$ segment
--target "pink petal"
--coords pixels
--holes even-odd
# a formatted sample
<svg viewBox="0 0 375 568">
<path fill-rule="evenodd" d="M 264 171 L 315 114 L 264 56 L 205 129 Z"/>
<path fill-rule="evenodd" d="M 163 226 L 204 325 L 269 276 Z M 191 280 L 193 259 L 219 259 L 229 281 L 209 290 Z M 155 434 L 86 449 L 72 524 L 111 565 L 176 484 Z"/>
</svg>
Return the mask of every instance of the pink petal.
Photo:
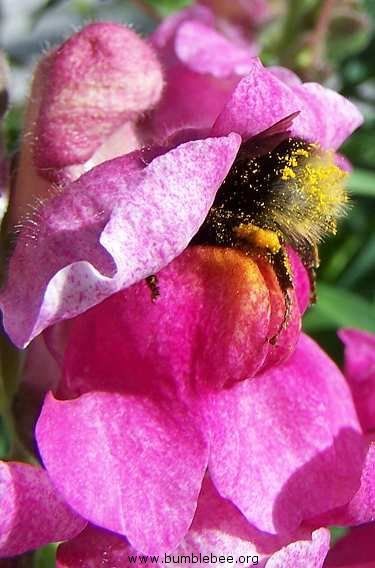
<svg viewBox="0 0 375 568">
<path fill-rule="evenodd" d="M 190 412 L 181 402 L 170 396 L 160 400 L 139 393 L 91 392 L 72 401 L 59 401 L 50 394 L 46 399 L 36 430 L 37 439 L 43 461 L 54 483 L 70 505 L 93 523 L 126 536 L 138 551 L 149 553 L 173 549 L 184 536 L 193 518 L 202 480 L 207 464 L 207 445 L 199 431 L 195 426 Z"/>
<path fill-rule="evenodd" d="M 110 568 L 128 568 L 133 565 L 136 568 L 141 564 L 147 567 L 152 563 L 145 562 L 129 562 L 129 556 L 137 558 L 137 553 L 128 544 L 125 538 L 105 530 L 89 525 L 86 529 L 74 539 L 68 542 L 59 545 L 57 551 L 56 564 L 56 568 L 96 568 L 108 566 Z M 158 567 L 159 563 L 153 561 L 152 565 Z"/>
<path fill-rule="evenodd" d="M 367 332 L 352 329 L 348 329 L 339 331 L 339 336 L 345 346 L 345 374 L 350 385 L 358 414 L 363 428 L 368 431 L 375 429 L 375 335 Z"/>
<path fill-rule="evenodd" d="M 63 364 L 64 376 L 59 393 L 75 400 L 61 402 L 50 396 L 45 403 L 37 429 L 39 449 L 49 473 L 70 504 L 93 523 L 126 535 L 136 549 L 147 552 L 173 548 L 185 534 L 192 519 L 203 474 L 208 461 L 207 426 L 201 416 L 201 406 L 210 391 L 253 375 L 263 362 L 268 350 L 269 290 L 255 263 L 238 251 L 192 246 L 158 274 L 159 297 L 153 304 L 146 283 L 142 282 L 110 298 L 70 323 L 67 347 Z M 96 497 L 99 487 L 103 498 L 99 506 Z M 147 513 L 147 520 L 140 529 L 139 520 Z M 129 515 L 122 515 L 118 501 Z M 113 494 L 113 483 L 120 489 Z"/>
<path fill-rule="evenodd" d="M 85 530 L 73 540 L 59 546 L 57 554 L 57 568 L 76 568 L 76 566 L 99 566 L 102 561 L 116 567 L 145 566 L 169 564 L 174 567 L 184 565 L 188 568 L 205 565 L 221 565 L 228 568 L 234 564 L 241 564 L 246 566 L 261 565 L 268 561 L 267 566 L 299 568 L 321 567 L 329 546 L 329 532 L 325 529 L 320 529 L 312 533 L 296 536 L 294 541 L 283 548 L 278 537 L 261 533 L 248 524 L 244 518 L 233 505 L 219 497 L 209 480 L 205 479 L 194 520 L 188 533 L 180 545 L 172 551 L 166 551 L 158 556 L 148 557 L 139 553 L 129 545 L 126 540 L 116 535 L 89 525 Z"/>
<path fill-rule="evenodd" d="M 214 27 L 215 19 L 211 10 L 200 5 L 194 5 L 183 10 L 176 12 L 165 18 L 151 36 L 151 41 L 153 45 L 161 50 L 166 47 L 167 47 L 170 42 L 174 43 L 175 36 L 180 26 L 186 21 L 199 21 L 211 27 Z"/>
<path fill-rule="evenodd" d="M 270 326 L 281 321 L 270 311 L 280 307 L 275 297 L 280 291 L 275 285 L 275 278 L 260 271 L 256 263 L 238 251 L 192 246 L 158 274 L 159 297 L 153 304 L 147 283 L 142 282 L 111 298 L 71 322 L 64 363 L 64 380 L 60 385 L 62 395 L 70 398 L 92 390 L 121 390 L 134 382 L 150 389 L 153 383 L 178 390 L 187 396 L 191 388 L 194 394 L 200 394 L 207 390 L 220 389 L 225 385 L 252 377 L 269 357 L 275 358 L 274 350 L 288 351 L 283 332 L 278 346 L 271 346 L 267 340 L 276 330 Z M 291 338 L 290 350 L 295 346 L 297 333 Z M 271 295 L 270 286 L 274 287 Z"/>
<path fill-rule="evenodd" d="M 219 80 L 210 74 L 200 74 L 193 71 L 181 63 L 177 63 L 168 69 L 166 84 L 160 103 L 147 119 L 142 129 L 149 132 L 150 141 L 156 143 L 166 140 L 177 131 L 188 128 L 203 129 L 211 128 L 229 97 L 231 92 L 239 80 L 237 76 Z"/>
<path fill-rule="evenodd" d="M 311 116 L 311 135 L 306 131 L 306 138 L 320 143 L 322 147 L 336 149 L 362 124 L 363 120 L 362 115 L 355 105 L 335 91 L 328 89 L 317 83 L 307 83 L 293 88 L 293 92 L 298 96 L 303 103 L 306 110 L 309 109 Z M 303 135 L 299 131 L 296 124 L 296 135 Z"/>
<path fill-rule="evenodd" d="M 43 469 L 16 462 L 0 462 L 1 491 L 0 554 L 2 558 L 20 554 L 39 547 L 49 543 L 71 538 L 83 530 L 87 524 L 85 520 L 75 514 L 56 492 L 46 473 Z"/>
<path fill-rule="evenodd" d="M 243 139 L 247 139 L 258 134 L 292 113 L 302 110 L 302 105 L 299 99 L 288 86 L 281 81 L 271 72 L 264 68 L 259 60 L 255 58 L 252 61 L 252 70 L 239 83 L 215 123 L 212 131 L 216 134 L 233 130 L 239 133 Z M 294 121 L 294 128 L 297 122 L 302 123 L 307 128 L 308 117 L 299 115 Z"/>
<path fill-rule="evenodd" d="M 264 68 L 259 61 L 254 60 L 253 68 L 245 78 L 240 81 L 215 123 L 212 132 L 217 135 L 222 135 L 231 131 L 238 132 L 245 140 L 256 135 L 292 113 L 299 111 L 300 113 L 293 121 L 292 135 L 314 142 L 320 143 L 323 147 L 336 149 L 362 122 L 362 117 L 354 105 L 340 95 L 330 90 L 315 84 L 288 85 L 276 77 L 274 73 Z M 331 120 L 334 115 L 336 120 Z"/>
<path fill-rule="evenodd" d="M 258 529 L 273 533 L 291 533 L 305 520 L 348 502 L 358 487 L 363 462 L 363 439 L 349 391 L 342 375 L 326 355 L 307 337 L 301 336 L 297 349 L 287 362 L 219 394 L 208 409 L 213 433 L 209 466 L 212 478 L 221 495 L 231 500 Z"/>
<path fill-rule="evenodd" d="M 289 248 L 288 251 L 289 259 L 291 263 L 293 274 L 293 281 L 297 296 L 300 313 L 302 314 L 306 311 L 310 304 L 310 300 L 311 288 L 310 280 L 306 269 L 303 264 L 298 255 L 293 249 Z"/>
<path fill-rule="evenodd" d="M 197 21 L 187 21 L 181 25 L 176 36 L 175 45 L 176 54 L 180 61 L 192 70 L 198 73 L 209 73 L 218 78 L 224 77 L 228 77 L 233 74 L 244 75 L 250 71 L 252 67 L 250 49 L 246 49 L 230 41 L 210 26 L 204 23 Z"/>
<path fill-rule="evenodd" d="M 88 25 L 48 56 L 42 75 L 41 98 L 36 133 L 35 158 L 38 169 L 45 170 L 59 168 L 78 163 L 85 162 L 111 133 L 130 118 L 152 107 L 159 99 L 163 83 L 160 65 L 151 48 L 130 29 L 120 24 L 99 22 Z"/>
<path fill-rule="evenodd" d="M 370 443 L 363 467 L 359 488 L 350 501 L 345 506 L 324 515 L 315 520 L 318 524 L 323 523 L 327 525 L 338 525 L 347 526 L 365 523 L 375 520 L 375 489 L 374 485 L 375 473 L 375 443 Z"/>
<path fill-rule="evenodd" d="M 240 75 L 246 73 L 251 67 L 251 50 L 249 46 L 244 47 L 229 40 L 215 29 L 215 21 L 211 11 L 201 6 L 194 6 L 169 17 L 161 24 L 152 37 L 152 42 L 158 50 L 165 67 L 166 84 L 162 99 L 155 110 L 142 126 L 144 133 L 148 131 L 152 141 L 166 140 L 178 130 L 189 128 L 209 129 L 221 111 L 231 92 L 238 82 Z"/>
<path fill-rule="evenodd" d="M 289 69 L 285 67 L 279 66 L 271 66 L 266 69 L 274 75 L 284 83 L 290 86 L 296 85 L 300 85 L 302 82 L 298 75 Z"/>
<path fill-rule="evenodd" d="M 198 140 L 184 144 L 156 158 L 145 167 L 140 154 L 131 155 L 104 163 L 86 174 L 59 195 L 47 202 L 42 208 L 36 221 L 37 228 L 24 227 L 10 263 L 8 281 L 0 297 L 6 331 L 16 345 L 23 346 L 50 324 L 77 315 L 111 294 L 161 269 L 185 248 L 205 218 L 217 191 L 232 164 L 240 143 L 239 136 L 232 134 L 225 138 Z"/>
<path fill-rule="evenodd" d="M 375 533 L 375 522 L 358 527 L 352 528 L 348 535 L 338 541 L 329 553 L 326 560 L 324 567 L 334 568 L 373 568 L 375 565 L 375 549 L 374 545 Z"/>
<path fill-rule="evenodd" d="M 313 532 L 311 541 L 300 541 L 292 543 L 274 554 L 266 564 L 266 568 L 321 568 L 323 564 L 329 549 L 330 538 L 330 534 L 328 530 L 322 528 Z"/>
<path fill-rule="evenodd" d="M 202 488 L 195 517 L 188 533 L 177 549 L 173 551 L 173 555 L 209 555 L 213 553 L 218 556 L 231 556 L 234 560 L 234 564 L 238 564 L 241 556 L 249 556 L 249 561 L 244 564 L 252 566 L 251 558 L 262 560 L 268 557 L 273 551 L 278 549 L 280 545 L 277 537 L 260 532 L 247 522 L 245 518 L 231 502 L 220 497 L 208 476 L 206 476 Z M 186 564 L 190 567 L 195 564 L 191 562 Z"/>
<path fill-rule="evenodd" d="M 190 530 L 180 545 L 173 553 L 173 558 L 177 555 L 205 555 L 209 557 L 214 554 L 218 560 L 210 565 L 223 564 L 228 567 L 232 564 L 239 564 L 250 566 L 258 564 L 276 567 L 284 568 L 288 566 L 295 568 L 316 567 L 321 566 L 329 547 L 329 532 L 323 528 L 312 533 L 305 529 L 300 531 L 287 541 L 283 540 L 278 536 L 261 532 L 250 525 L 233 504 L 220 497 L 207 476 L 204 480 L 196 514 Z M 223 562 L 220 557 L 232 557 L 233 561 Z M 189 568 L 193 568 L 195 563 L 191 561 L 186 563 Z"/>
</svg>

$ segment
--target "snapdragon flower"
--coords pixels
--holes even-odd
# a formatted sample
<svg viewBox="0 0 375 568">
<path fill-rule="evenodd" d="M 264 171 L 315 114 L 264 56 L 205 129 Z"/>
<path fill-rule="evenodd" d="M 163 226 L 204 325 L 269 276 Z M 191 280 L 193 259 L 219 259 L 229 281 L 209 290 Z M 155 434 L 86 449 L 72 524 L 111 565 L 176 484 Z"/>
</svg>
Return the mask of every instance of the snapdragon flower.
<svg viewBox="0 0 375 568">
<path fill-rule="evenodd" d="M 327 527 L 333 518 L 356 517 L 357 503 L 368 503 L 365 480 L 372 463 L 347 385 L 339 371 L 312 341 L 300 334 L 301 315 L 309 303 L 310 285 L 300 257 L 289 249 L 292 271 L 291 311 L 286 323 L 283 292 L 270 262 L 231 248 L 191 245 L 244 144 L 266 152 L 268 138 L 286 119 L 289 136 L 334 152 L 361 121 L 360 113 L 343 97 L 316 84 L 303 84 L 289 71 L 266 68 L 236 45 L 227 51 L 215 49 L 228 40 L 213 28 L 205 45 L 200 22 L 185 19 L 168 21 L 153 37 L 153 49 L 125 27 L 104 22 L 88 26 L 42 60 L 37 69 L 12 207 L 14 218 L 21 218 L 22 225 L 0 300 L 6 332 L 22 348 L 46 329 L 46 341 L 60 366 L 60 376 L 45 399 L 35 432 L 43 467 L 35 470 L 35 519 L 46 510 L 44 484 L 57 490 L 48 500 L 62 507 L 55 525 L 29 530 L 15 491 L 3 513 L 9 520 L 3 541 L 2 555 L 19 553 L 52 540 L 68 540 L 90 523 L 85 532 L 59 550 L 61 566 L 87 553 L 90 563 L 119 547 L 119 563 L 130 550 L 149 553 L 195 550 L 250 550 L 270 566 L 320 566 L 328 547 Z M 32 195 L 43 201 L 28 222 L 21 216 Z M 159 297 L 153 302 L 145 279 L 157 273 Z M 12 485 L 17 465 L 7 465 L 4 489 Z M 365 520 L 374 513 L 369 503 Z M 181 97 L 172 96 L 178 83 Z"/>
<path fill-rule="evenodd" d="M 118 366 L 127 359 L 135 358 L 134 343 L 127 340 L 138 324 L 144 330 L 139 318 L 122 342 L 122 326 L 113 345 L 102 341 L 109 329 L 115 329 L 113 302 L 117 303 L 117 314 L 126 300 L 126 292 L 117 295 L 72 322 L 72 337 L 64 357 L 64 378 L 60 387 L 65 393 L 65 399 L 48 396 L 39 421 L 37 438 L 47 473 L 40 468 L 10 463 L 2 466 L 3 475 L 2 492 L 7 506 L 2 508 L 1 557 L 19 553 L 52 540 L 67 540 L 58 550 L 57 566 L 98 565 L 106 560 L 116 566 L 128 566 L 146 563 L 143 554 L 165 555 L 215 555 L 235 558 L 258 557 L 260 565 L 271 567 L 322 567 L 329 548 L 329 536 L 326 527 L 335 523 L 347 526 L 371 521 L 374 515 L 373 474 L 375 453 L 361 429 L 346 380 L 337 368 L 313 341 L 302 335 L 295 352 L 288 361 L 255 377 L 219 390 L 203 384 L 177 385 L 174 391 L 156 377 L 153 386 L 151 377 L 145 373 L 143 383 L 132 374 L 126 379 L 128 366 Z M 34 479 L 32 489 L 25 484 L 26 474 Z M 196 468 L 200 460 L 208 460 L 208 467 Z M 103 312 L 93 325 L 95 311 L 100 308 Z M 124 358 L 118 354 L 120 343 L 128 356 Z M 93 336 L 102 349 L 92 345 Z M 192 522 L 185 518 L 191 508 Z M 146 359 L 142 371 L 148 370 Z"/>
<path fill-rule="evenodd" d="M 18 216 L 33 193 L 44 201 L 33 216 L 20 222 L 21 228 L 15 251 L 10 261 L 7 282 L 0 295 L 5 329 L 15 343 L 22 347 L 49 325 L 79 314 L 116 292 L 162 269 L 186 248 L 203 223 L 223 182 L 235 160 L 242 143 L 252 138 L 257 145 L 262 144 L 262 134 L 288 116 L 295 116 L 290 128 L 290 136 L 319 144 L 324 149 L 337 149 L 363 118 L 351 103 L 336 93 L 317 84 L 302 84 L 294 77 L 285 83 L 278 70 L 266 70 L 257 58 L 249 58 L 245 76 L 237 82 L 215 114 L 193 131 L 189 122 L 170 126 L 166 141 L 163 114 L 163 97 L 151 115 L 149 124 L 160 121 L 160 145 L 119 155 L 119 139 L 127 153 L 129 137 L 122 129 L 125 124 L 137 133 L 137 145 L 142 146 L 142 134 L 149 135 L 150 129 L 141 128 L 130 103 L 138 91 L 143 75 L 151 75 L 154 79 L 142 102 L 142 109 L 155 105 L 155 93 L 160 93 L 162 82 L 159 63 L 148 46 L 139 46 L 140 40 L 126 28 L 115 24 L 98 23 L 84 29 L 48 56 L 40 65 L 37 73 L 40 96 L 33 97 L 30 108 L 34 128 L 26 137 L 13 204 Z M 197 90 L 197 97 L 213 105 L 221 82 L 213 91 Z M 117 49 L 119 41 L 131 45 L 135 44 L 130 57 Z M 155 71 L 151 74 L 137 63 L 137 54 Z M 189 85 L 199 88 L 199 68 Z M 123 72 L 124 89 L 118 88 L 116 79 Z M 81 80 L 88 66 L 90 70 L 89 81 Z M 134 57 L 135 63 L 128 75 L 125 70 Z M 90 137 L 86 126 L 86 115 L 90 116 Z M 226 51 L 218 57 L 224 63 L 228 55 Z M 107 104 L 115 104 L 115 110 L 107 110 Z M 194 65 L 200 54 L 186 65 Z M 206 69 L 202 76 L 210 77 L 210 70 Z M 233 66 L 233 54 L 229 54 L 229 62 Z M 89 171 L 77 177 L 77 171 Z M 187 86 L 181 77 L 181 88 Z M 128 88 L 133 96 L 126 97 Z M 173 37 L 178 38 L 178 27 Z M 193 40 L 189 34 L 189 46 Z"/>
</svg>

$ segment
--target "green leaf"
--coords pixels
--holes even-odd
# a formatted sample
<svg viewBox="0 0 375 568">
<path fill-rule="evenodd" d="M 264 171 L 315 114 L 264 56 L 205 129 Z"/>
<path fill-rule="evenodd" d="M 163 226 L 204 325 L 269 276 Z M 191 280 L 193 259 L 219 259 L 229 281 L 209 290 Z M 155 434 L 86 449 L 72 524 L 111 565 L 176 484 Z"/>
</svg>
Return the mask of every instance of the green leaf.
<svg viewBox="0 0 375 568">
<path fill-rule="evenodd" d="M 161 15 L 166 16 L 171 12 L 179 10 L 188 6 L 192 4 L 194 0 L 146 0 L 146 2 L 156 8 Z"/>
<path fill-rule="evenodd" d="M 364 49 L 369 42 L 371 37 L 371 28 L 369 19 L 357 6 L 357 10 L 354 7 L 350 10 L 338 12 L 331 22 L 330 31 L 327 40 L 327 50 L 328 58 L 336 63 L 343 60 L 351 55 L 355 54 Z"/>
<path fill-rule="evenodd" d="M 351 327 L 366 330 L 371 332 L 375 332 L 375 306 L 365 300 L 359 296 L 346 290 L 325 284 L 320 284 L 318 287 L 318 300 L 316 305 L 311 308 L 304 318 L 304 327 L 306 331 L 311 333 L 324 330 L 332 330 L 344 327 Z"/>
<path fill-rule="evenodd" d="M 367 170 L 361 169 L 355 169 L 348 179 L 347 187 L 350 193 L 354 195 L 358 195 L 370 197 L 375 197 L 375 172 Z"/>
<path fill-rule="evenodd" d="M 339 284 L 347 288 L 353 286 L 366 275 L 372 276 L 369 273 L 375 269 L 375 235 L 371 235 L 365 242 L 362 242 L 362 245 L 359 251 L 350 264 L 350 268 L 339 280 Z"/>
<path fill-rule="evenodd" d="M 374 0 L 363 0 L 364 5 L 366 9 L 369 14 L 373 19 L 375 22 L 375 5 Z"/>
<path fill-rule="evenodd" d="M 19 141 L 21 135 L 23 118 L 23 109 L 20 107 L 13 107 L 6 113 L 3 122 L 3 130 L 6 149 L 10 153 L 14 152 L 17 149 Z"/>
<path fill-rule="evenodd" d="M 337 541 L 343 539 L 341 538 L 345 537 L 349 530 L 347 527 L 336 526 L 332 526 L 331 528 L 330 526 L 331 538 L 331 546 L 333 546 Z"/>
<path fill-rule="evenodd" d="M 34 556 L 33 564 L 33 568 L 51 568 L 55 566 L 56 558 L 56 544 L 50 544 L 40 549 L 35 551 Z"/>
</svg>

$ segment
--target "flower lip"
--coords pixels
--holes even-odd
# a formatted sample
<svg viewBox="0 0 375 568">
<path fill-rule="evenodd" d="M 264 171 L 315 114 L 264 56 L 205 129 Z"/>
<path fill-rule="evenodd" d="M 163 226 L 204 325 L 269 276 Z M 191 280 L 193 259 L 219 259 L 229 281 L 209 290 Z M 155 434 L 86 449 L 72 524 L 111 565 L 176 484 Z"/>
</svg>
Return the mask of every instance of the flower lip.
<svg viewBox="0 0 375 568">
<path fill-rule="evenodd" d="M 65 381 L 81 392 L 80 396 L 62 401 L 51 395 L 47 397 L 37 427 L 38 448 L 51 479 L 75 510 L 99 526 L 125 534 L 133 545 L 146 554 L 171 549 L 179 543 L 190 525 L 207 465 L 212 481 L 221 497 L 230 501 L 258 530 L 287 537 L 303 523 L 349 502 L 359 485 L 364 453 L 364 441 L 348 388 L 340 372 L 315 343 L 302 335 L 295 351 L 286 363 L 266 370 L 256 378 L 216 389 L 194 379 L 194 372 L 208 359 L 191 318 L 194 311 L 188 310 L 180 327 L 175 316 L 176 310 L 163 310 L 155 303 L 155 313 L 145 305 L 146 284 L 139 284 L 111 298 L 74 321 L 75 332 L 69 343 L 69 356 L 65 362 Z M 224 366 L 242 365 L 241 359 L 234 360 L 233 353 L 218 348 L 210 360 L 214 382 Z M 176 298 L 172 288 L 164 291 L 164 301 L 184 303 L 185 297 Z M 214 351 L 223 330 L 216 326 L 217 335 L 211 338 L 210 354 Z M 182 333 L 185 339 L 193 337 L 192 350 L 182 348 Z M 183 294 L 192 294 L 187 279 Z M 114 474 L 119 492 L 113 493 Z M 215 317 L 218 311 L 213 303 L 211 313 Z M 97 502 L 99 488 L 104 498 Z M 173 262 L 167 270 L 176 270 Z M 244 335 L 236 334 L 239 342 Z M 138 337 L 148 338 L 143 343 Z"/>
<path fill-rule="evenodd" d="M 29 238 L 25 227 L 10 261 L 8 280 L 0 296 L 0 302 L 4 316 L 4 326 L 14 342 L 22 347 L 50 324 L 72 317 L 101 301 L 109 295 L 159 270 L 184 250 L 204 220 L 218 188 L 227 174 L 240 146 L 240 137 L 234 133 L 223 137 L 192 141 L 181 145 L 145 164 L 140 153 L 130 154 L 105 163 L 95 168 L 67 187 L 62 194 L 47 202 L 42 209 L 36 230 Z M 26 289 L 24 278 L 26 274 L 28 285 Z"/>
<path fill-rule="evenodd" d="M 244 141 L 248 139 L 295 112 L 300 111 L 293 121 L 291 133 L 293 137 L 300 138 L 309 142 L 319 143 L 323 148 L 336 150 L 342 143 L 363 121 L 362 115 L 352 103 L 339 94 L 316 83 L 310 83 L 287 85 L 271 71 L 263 67 L 260 61 L 255 57 L 252 61 L 252 70 L 238 84 L 214 123 L 212 132 L 217 135 L 229 131 L 238 132 Z M 331 116 L 335 116 L 334 122 Z"/>
</svg>

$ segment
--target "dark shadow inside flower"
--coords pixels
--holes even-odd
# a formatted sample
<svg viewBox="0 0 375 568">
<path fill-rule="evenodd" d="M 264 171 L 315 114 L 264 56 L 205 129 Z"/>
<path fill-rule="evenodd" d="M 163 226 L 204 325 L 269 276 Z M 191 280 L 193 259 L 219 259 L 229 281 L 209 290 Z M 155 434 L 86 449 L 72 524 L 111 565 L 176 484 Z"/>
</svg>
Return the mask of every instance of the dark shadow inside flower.
<svg viewBox="0 0 375 568">
<path fill-rule="evenodd" d="M 348 428 L 342 428 L 334 438 L 333 444 L 323 451 L 317 453 L 314 457 L 293 473 L 283 487 L 275 501 L 273 512 L 273 520 L 275 528 L 279 534 L 284 535 L 295 530 L 296 526 L 304 521 L 307 526 L 312 526 L 316 528 L 322 526 L 322 521 L 318 519 L 321 514 L 348 504 L 359 488 L 361 476 L 365 455 L 365 439 L 358 431 Z M 350 455 L 352 460 L 349 468 L 345 458 Z M 332 475 L 333 464 L 337 464 L 334 475 Z M 314 517 L 319 520 L 314 521 Z"/>
<path fill-rule="evenodd" d="M 375 564 L 375 549 L 374 545 L 375 531 L 375 522 L 365 524 L 361 526 L 351 528 L 348 534 L 337 542 L 331 550 L 328 555 L 324 566 L 328 568 L 346 568 L 372 568 Z"/>
</svg>

